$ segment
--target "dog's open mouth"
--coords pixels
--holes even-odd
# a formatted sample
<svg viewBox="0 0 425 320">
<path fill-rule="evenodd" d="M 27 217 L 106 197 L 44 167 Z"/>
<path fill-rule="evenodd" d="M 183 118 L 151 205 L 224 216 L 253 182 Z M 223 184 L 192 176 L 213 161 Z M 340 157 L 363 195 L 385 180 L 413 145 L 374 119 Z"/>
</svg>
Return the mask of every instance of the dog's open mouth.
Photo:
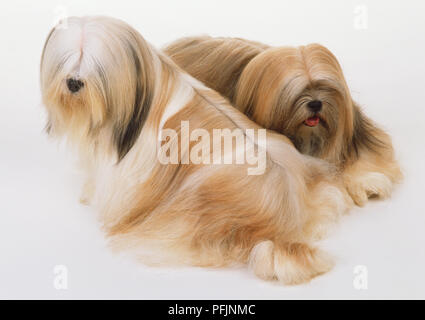
<svg viewBox="0 0 425 320">
<path fill-rule="evenodd" d="M 317 126 L 320 122 L 320 118 L 316 115 L 311 117 L 310 117 L 304 121 L 304 123 L 306 126 L 313 127 Z"/>
</svg>

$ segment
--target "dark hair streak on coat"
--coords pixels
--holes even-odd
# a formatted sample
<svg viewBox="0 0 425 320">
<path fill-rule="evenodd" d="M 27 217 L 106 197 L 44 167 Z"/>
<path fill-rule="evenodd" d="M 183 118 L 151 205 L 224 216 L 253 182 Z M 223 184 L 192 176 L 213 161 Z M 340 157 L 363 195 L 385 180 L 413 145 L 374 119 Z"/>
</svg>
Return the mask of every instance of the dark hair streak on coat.
<svg viewBox="0 0 425 320">
<path fill-rule="evenodd" d="M 387 148 L 387 143 L 379 138 L 385 133 L 381 129 L 376 126 L 369 118 L 364 115 L 360 107 L 355 103 L 353 103 L 353 135 L 351 141 L 347 147 L 347 154 L 349 158 L 356 160 L 359 158 L 362 149 L 373 153 L 380 154 L 383 150 Z"/>
<path fill-rule="evenodd" d="M 131 149 L 136 141 L 141 131 L 148 116 L 152 101 L 153 95 L 152 96 L 153 88 L 149 88 L 149 84 L 144 77 L 141 62 L 135 49 L 129 42 L 128 46 L 132 53 L 136 72 L 137 80 L 132 114 L 129 121 L 126 123 L 117 125 L 114 130 L 114 142 L 117 149 L 118 157 L 118 162 L 120 162 Z"/>
</svg>

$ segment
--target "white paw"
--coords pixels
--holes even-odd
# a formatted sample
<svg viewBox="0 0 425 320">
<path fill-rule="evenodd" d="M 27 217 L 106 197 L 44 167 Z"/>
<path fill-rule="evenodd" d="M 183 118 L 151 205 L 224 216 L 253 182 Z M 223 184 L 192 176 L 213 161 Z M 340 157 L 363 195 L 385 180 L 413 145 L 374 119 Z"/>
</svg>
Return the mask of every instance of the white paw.
<svg viewBox="0 0 425 320">
<path fill-rule="evenodd" d="M 390 196 L 393 185 L 391 181 L 388 177 L 381 173 L 377 172 L 369 172 L 361 176 L 354 178 L 353 181 L 349 181 L 346 183 L 347 187 L 347 190 L 355 203 L 360 206 L 363 206 L 367 202 L 368 198 L 374 197 L 385 198 Z"/>
<path fill-rule="evenodd" d="M 312 248 L 305 244 L 299 243 L 290 244 L 277 247 L 272 241 L 265 241 L 256 245 L 253 249 L 250 256 L 249 265 L 256 275 L 260 278 L 267 280 L 275 279 L 286 285 L 294 285 L 304 283 L 321 274 L 328 272 L 333 266 L 333 262 L 329 255 L 316 248 Z"/>
</svg>

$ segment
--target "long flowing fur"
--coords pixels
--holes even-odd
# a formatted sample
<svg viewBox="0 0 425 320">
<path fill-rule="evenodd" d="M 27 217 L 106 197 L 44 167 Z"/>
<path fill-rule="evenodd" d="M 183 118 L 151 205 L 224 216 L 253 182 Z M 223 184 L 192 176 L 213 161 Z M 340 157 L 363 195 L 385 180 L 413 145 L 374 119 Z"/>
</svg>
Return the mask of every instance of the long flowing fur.
<svg viewBox="0 0 425 320">
<path fill-rule="evenodd" d="M 352 99 L 341 68 L 335 56 L 326 48 L 318 44 L 296 47 L 283 47 L 275 48 L 252 41 L 230 38 L 213 38 L 205 36 L 179 39 L 163 49 L 175 62 L 187 72 L 228 98 L 233 105 L 259 124 L 288 136 L 300 152 L 323 159 L 339 167 L 343 175 L 347 189 L 356 203 L 362 206 L 370 196 L 388 197 L 394 184 L 401 180 L 402 174 L 395 158 L 390 137 L 371 120 L 364 113 Z M 322 109 L 318 112 L 311 111 L 308 107 L 308 102 L 319 100 L 322 104 Z M 305 120 L 313 116 L 319 116 L 320 124 L 313 127 L 305 125 Z"/>
<path fill-rule="evenodd" d="M 91 203 L 100 212 L 100 220 L 116 248 L 134 251 L 143 261 L 151 263 L 186 263 L 202 266 L 219 266 L 247 262 L 258 276 L 269 279 L 273 278 L 289 284 L 304 282 L 319 274 L 327 271 L 332 266 L 327 256 L 314 247 L 314 242 L 323 232 L 326 225 L 349 207 L 351 201 L 335 175 L 335 170 L 325 162 L 300 154 L 284 136 L 267 131 L 266 169 L 263 175 L 247 175 L 248 164 L 195 164 L 191 163 L 161 164 L 157 157 L 158 143 L 165 128 L 178 131 L 178 139 L 171 139 L 166 143 L 178 145 L 182 135 L 181 121 L 189 121 L 191 129 L 200 128 L 210 133 L 215 129 L 261 129 L 219 95 L 180 70 L 171 60 L 154 49 L 133 28 L 118 20 L 102 17 L 69 18 L 68 29 L 54 29 L 48 38 L 43 52 L 41 66 L 41 84 L 43 101 L 48 113 L 50 135 L 66 137 L 78 152 L 87 175 L 87 182 L 83 191 L 84 201 Z M 76 92 L 70 91 L 66 84 L 70 78 L 85 84 Z M 194 146 L 192 142 L 187 148 L 181 148 L 180 155 L 188 154 Z M 258 150 L 261 146 L 253 142 L 251 147 Z M 234 145 L 232 152 L 241 152 Z"/>
</svg>

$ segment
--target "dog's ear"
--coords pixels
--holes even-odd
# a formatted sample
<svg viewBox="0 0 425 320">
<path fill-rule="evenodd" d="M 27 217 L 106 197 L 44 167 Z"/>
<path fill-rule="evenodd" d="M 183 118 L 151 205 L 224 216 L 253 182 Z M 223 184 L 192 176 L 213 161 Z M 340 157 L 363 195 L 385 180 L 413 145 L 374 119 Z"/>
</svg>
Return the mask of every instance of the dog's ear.
<svg viewBox="0 0 425 320">
<path fill-rule="evenodd" d="M 121 161 L 128 152 L 132 147 L 136 141 L 147 118 L 150 107 L 151 99 L 150 93 L 148 96 L 144 96 L 142 89 L 138 86 L 136 89 L 132 114 L 129 120 L 125 123 L 116 126 L 114 130 L 114 138 L 118 154 L 118 161 Z"/>
<path fill-rule="evenodd" d="M 137 80 L 133 104 L 131 107 L 130 116 L 127 121 L 121 122 L 117 122 L 114 129 L 114 140 L 118 155 L 118 162 L 122 160 L 132 147 L 136 141 L 141 131 L 148 116 L 152 101 L 153 95 L 153 84 L 149 76 L 149 66 L 142 66 L 141 58 L 139 56 L 136 50 L 130 45 L 128 46 L 131 48 Z"/>
<path fill-rule="evenodd" d="M 364 114 L 358 104 L 353 101 L 353 132 L 351 142 L 349 144 L 348 157 L 358 159 L 362 151 L 366 151 L 378 154 L 388 147 L 388 136 L 383 130 L 376 126 L 376 124 Z"/>
</svg>

